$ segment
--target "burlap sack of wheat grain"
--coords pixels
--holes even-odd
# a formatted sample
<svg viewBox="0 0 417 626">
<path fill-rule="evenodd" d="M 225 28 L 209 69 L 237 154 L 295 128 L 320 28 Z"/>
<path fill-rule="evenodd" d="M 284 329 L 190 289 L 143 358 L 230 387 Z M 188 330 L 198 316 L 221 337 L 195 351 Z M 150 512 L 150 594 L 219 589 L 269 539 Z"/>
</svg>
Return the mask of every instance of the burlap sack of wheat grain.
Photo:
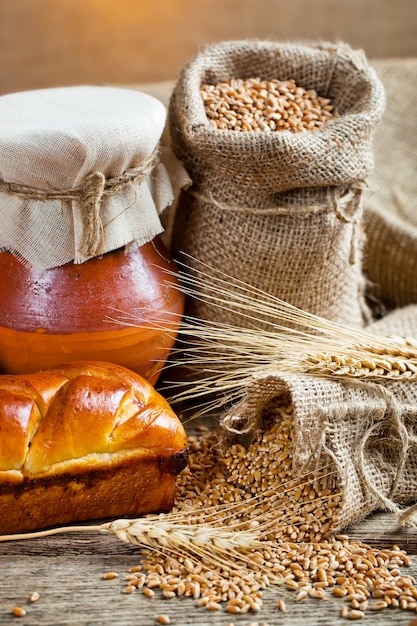
<svg viewBox="0 0 417 626">
<path fill-rule="evenodd" d="M 375 167 L 369 178 L 367 196 L 364 206 L 364 227 L 367 239 L 364 267 L 375 301 L 390 309 L 417 302 L 417 151 L 416 142 L 417 120 L 417 59 L 374 61 L 373 65 L 386 89 L 386 109 L 380 125 L 376 129 L 374 140 Z"/>
<path fill-rule="evenodd" d="M 376 509 L 385 509 L 396 513 L 399 522 L 405 525 L 415 525 L 416 521 L 414 506 L 417 500 L 417 381 L 388 380 L 382 383 L 324 378 L 302 374 L 259 372 L 247 386 L 243 399 L 224 415 L 221 423 L 223 444 L 239 443 L 249 446 L 271 406 L 289 402 L 293 411 L 293 432 L 292 465 L 298 476 L 327 474 L 327 488 L 341 492 L 342 503 L 331 530 L 335 532 L 361 520 Z M 412 305 L 394 312 L 370 327 L 370 331 L 381 336 L 417 337 L 417 306 Z"/>
<path fill-rule="evenodd" d="M 384 108 L 384 92 L 381 83 L 361 52 L 352 50 L 346 45 L 231 41 L 210 46 L 195 57 L 183 68 L 171 97 L 169 109 L 169 126 L 173 150 L 191 176 L 193 186 L 181 193 L 176 212 L 171 245 L 174 255 L 181 259 L 181 251 L 190 256 L 183 259 L 189 268 L 194 268 L 193 258 L 308 311 L 332 320 L 360 327 L 369 321 L 369 312 L 364 301 L 364 280 L 362 270 L 361 194 L 363 182 L 373 167 L 372 134 Z M 247 77 L 294 79 L 297 85 L 316 90 L 319 95 L 330 98 L 338 115 L 322 129 L 307 133 L 221 131 L 210 127 L 200 94 L 201 84 Z M 230 322 L 244 326 L 251 323 L 233 313 L 190 298 L 187 311 L 203 319 Z"/>
</svg>

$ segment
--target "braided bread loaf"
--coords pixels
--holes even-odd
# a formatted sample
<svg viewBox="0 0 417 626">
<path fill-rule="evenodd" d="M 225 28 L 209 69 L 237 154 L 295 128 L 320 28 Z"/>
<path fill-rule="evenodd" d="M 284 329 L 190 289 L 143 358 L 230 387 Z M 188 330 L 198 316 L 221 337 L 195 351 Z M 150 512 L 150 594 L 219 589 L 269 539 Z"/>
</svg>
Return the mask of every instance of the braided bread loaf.
<svg viewBox="0 0 417 626">
<path fill-rule="evenodd" d="M 105 362 L 76 361 L 46 371 L 24 375 L 0 375 L 0 533 L 21 532 L 76 521 L 170 510 L 173 504 L 176 476 L 187 463 L 187 439 L 183 426 L 166 401 L 151 385 L 138 375 L 123 367 Z"/>
</svg>

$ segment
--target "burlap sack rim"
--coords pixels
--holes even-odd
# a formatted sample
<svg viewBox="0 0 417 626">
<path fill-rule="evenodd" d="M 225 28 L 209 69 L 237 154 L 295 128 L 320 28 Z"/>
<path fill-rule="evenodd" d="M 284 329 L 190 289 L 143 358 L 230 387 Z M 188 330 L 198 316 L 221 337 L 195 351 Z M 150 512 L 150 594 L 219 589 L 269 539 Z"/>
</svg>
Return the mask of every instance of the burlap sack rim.
<svg viewBox="0 0 417 626">
<path fill-rule="evenodd" d="M 317 151 L 321 155 L 325 147 L 326 151 L 333 149 L 335 156 L 339 148 L 335 140 L 341 133 L 344 139 L 349 139 L 350 133 L 364 133 L 366 137 L 370 130 L 381 117 L 385 108 L 385 92 L 375 70 L 364 61 L 362 52 L 353 50 L 346 44 L 292 42 L 285 43 L 257 40 L 231 40 L 208 46 L 201 52 L 190 59 L 181 72 L 170 99 L 169 112 L 173 112 L 176 93 L 180 86 L 184 85 L 181 95 L 187 115 L 187 119 L 181 132 L 191 140 L 194 150 L 201 150 L 207 155 L 208 145 L 216 147 L 216 138 L 228 139 L 231 149 L 227 156 L 228 160 L 233 159 L 234 155 L 233 146 L 246 146 L 249 160 L 253 155 L 252 150 L 259 150 L 259 140 L 262 133 L 240 133 L 233 131 L 215 129 L 210 123 L 205 112 L 203 101 L 197 104 L 192 96 L 202 86 L 199 78 L 205 72 L 211 71 L 209 55 L 218 54 L 230 46 L 229 55 L 241 55 L 245 50 L 252 53 L 273 46 L 278 54 L 283 51 L 287 52 L 289 57 L 297 50 L 313 51 L 315 50 L 328 52 L 330 57 L 339 55 L 344 61 L 348 60 L 357 71 L 362 73 L 372 87 L 367 97 L 363 96 L 363 108 L 365 115 L 360 112 L 348 113 L 344 112 L 342 116 L 329 121 L 323 129 L 318 129 L 311 133 L 294 133 L 283 131 L 268 134 L 271 157 L 276 150 L 293 152 L 296 159 L 298 155 L 318 162 Z M 354 146 L 358 153 L 363 149 L 361 142 L 355 142 Z M 245 154 L 240 152 L 236 156 L 237 160 L 245 159 Z M 213 153 L 218 159 L 223 153 L 214 149 Z M 231 49 L 236 45 L 236 50 Z"/>
<path fill-rule="evenodd" d="M 331 121 L 323 128 L 307 133 L 293 133 L 289 131 L 245 133 L 216 129 L 211 126 L 204 109 L 203 101 L 198 95 L 203 76 L 218 55 L 220 68 L 233 53 L 238 58 L 246 52 L 252 58 L 258 49 L 266 48 L 271 58 L 271 50 L 277 52 L 277 66 L 280 61 L 279 51 L 284 48 L 289 51 L 286 63 L 290 64 L 293 57 L 297 58 L 300 47 L 297 43 L 282 44 L 278 42 L 237 40 L 208 46 L 203 52 L 195 56 L 183 69 L 171 95 L 169 106 L 169 125 L 175 152 L 177 141 L 188 146 L 202 163 L 228 176 L 231 168 L 237 168 L 241 176 L 250 176 L 253 185 L 259 185 L 258 176 L 253 175 L 254 161 L 259 163 L 259 174 L 265 186 L 269 163 L 274 164 L 275 171 L 280 166 L 283 174 L 287 174 L 292 164 L 299 164 L 298 170 L 299 184 L 287 183 L 284 176 L 281 187 L 272 189 L 274 193 L 305 187 L 337 186 L 366 179 L 373 166 L 373 155 L 368 145 L 375 125 L 380 119 L 385 109 L 385 94 L 383 86 L 374 70 L 358 55 L 359 70 L 350 58 L 356 59 L 355 53 L 345 44 L 300 44 L 308 63 L 308 54 L 317 49 L 325 54 L 329 50 L 329 82 L 333 80 L 330 69 L 333 65 L 333 57 L 340 53 L 345 72 L 352 67 L 352 73 L 361 72 L 367 98 L 363 95 L 362 112 L 344 113 Z M 190 167 L 190 174 L 193 179 L 193 163 L 185 163 L 186 168 Z M 349 174 L 346 167 L 347 154 L 349 157 Z M 286 159 L 277 160 L 277 155 L 285 155 Z M 313 181 L 310 174 L 313 170 L 317 176 Z M 346 83 L 339 80 L 341 91 Z M 323 65 L 323 55 L 319 59 Z M 178 131 L 182 136 L 177 138 Z M 310 66 L 314 69 L 310 58 Z"/>
</svg>

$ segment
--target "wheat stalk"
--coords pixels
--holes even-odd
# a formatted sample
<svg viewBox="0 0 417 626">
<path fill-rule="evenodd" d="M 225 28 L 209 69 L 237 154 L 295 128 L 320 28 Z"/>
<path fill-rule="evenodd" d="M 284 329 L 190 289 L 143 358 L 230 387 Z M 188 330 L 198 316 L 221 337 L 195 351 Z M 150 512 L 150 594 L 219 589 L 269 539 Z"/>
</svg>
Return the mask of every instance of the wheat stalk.
<svg viewBox="0 0 417 626">
<path fill-rule="evenodd" d="M 242 572 L 242 564 L 251 562 L 246 553 L 265 545 L 261 540 L 259 532 L 229 529 L 205 524 L 195 524 L 187 523 L 183 515 L 181 523 L 177 521 L 169 521 L 169 515 L 153 515 L 135 519 L 118 519 L 99 525 L 71 526 L 54 528 L 40 531 L 8 535 L 0 535 L 0 542 L 39 538 L 53 535 L 77 532 L 89 532 L 113 534 L 121 541 L 127 543 L 169 554 L 180 555 L 199 561 L 203 560 L 210 567 L 220 567 L 235 571 Z"/>
<path fill-rule="evenodd" d="M 166 556 L 181 557 L 201 565 L 207 572 L 216 568 L 220 571 L 234 573 L 241 577 L 256 572 L 264 572 L 272 584 L 282 584 L 282 578 L 255 559 L 258 549 L 266 549 L 276 543 L 267 539 L 268 533 L 276 534 L 290 522 L 294 525 L 290 511 L 288 521 L 286 508 L 280 507 L 275 508 L 274 520 L 264 521 L 263 516 L 257 515 L 250 517 L 250 510 L 266 498 L 261 494 L 245 501 L 246 520 L 239 520 L 239 505 L 225 505 L 211 506 L 199 511 L 192 508 L 192 522 L 186 509 L 159 515 L 148 515 L 141 518 L 129 519 L 118 519 L 98 525 L 71 525 L 30 532 L 5 535 L 0 535 L 0 542 L 27 540 L 77 532 L 97 533 L 114 535 L 120 541 L 138 546 L 143 549 L 148 549 Z M 309 501 L 308 505 L 315 503 L 324 505 L 327 498 L 320 497 Z M 211 516 L 215 520 L 215 524 L 201 523 L 199 519 L 209 520 Z M 249 517 L 252 525 L 251 530 L 247 529 Z M 283 552 L 286 548 L 285 541 L 280 547 Z M 287 495 L 295 488 L 286 489 Z M 237 517 L 234 522 L 234 512 Z"/>
<path fill-rule="evenodd" d="M 161 548 L 169 550 L 176 546 L 185 551 L 199 551 L 204 550 L 210 553 L 256 548 L 260 546 L 261 539 L 258 532 L 236 530 L 201 524 L 186 523 L 185 516 L 181 515 L 182 523 L 177 521 L 170 521 L 170 514 L 162 514 L 160 515 L 150 515 L 134 519 L 118 519 L 98 525 L 65 526 L 32 532 L 20 533 L 8 535 L 0 535 L 0 542 L 23 540 L 76 532 L 94 532 L 115 534 L 119 540 L 148 548 Z"/>
<path fill-rule="evenodd" d="M 166 384 L 165 389 L 176 388 L 175 394 L 168 399 L 172 402 L 193 400 L 196 416 L 219 408 L 240 398 L 246 385 L 260 372 L 289 372 L 335 378 L 378 381 L 385 380 L 417 380 L 417 341 L 411 338 L 378 336 L 364 330 L 353 329 L 304 311 L 278 298 L 198 262 L 199 266 L 191 273 L 184 264 L 180 263 L 185 269 L 175 275 L 181 284 L 180 288 L 186 296 L 233 313 L 244 319 L 244 325 L 223 323 L 184 316 L 179 333 L 179 349 L 173 352 L 170 361 L 171 366 L 181 365 L 197 372 L 198 376 Z M 194 404 L 199 398 L 203 399 L 198 407 Z"/>
<path fill-rule="evenodd" d="M 375 380 L 380 379 L 417 380 L 417 363 L 414 355 L 415 349 L 410 340 L 403 339 L 398 349 L 384 354 L 380 351 L 375 353 L 371 346 L 356 346 L 351 351 L 347 349 L 345 354 L 325 354 L 309 355 L 304 366 L 305 372 L 314 374 L 323 375 L 327 373 L 333 376 Z M 401 350 L 404 354 L 394 354 Z"/>
<path fill-rule="evenodd" d="M 169 520 L 165 514 L 161 516 L 149 516 L 132 520 L 120 519 L 100 525 L 100 532 L 108 532 L 113 533 L 123 542 L 136 544 L 145 547 L 163 548 L 170 549 L 175 546 L 181 550 L 187 548 L 191 551 L 218 554 L 260 547 L 259 533 L 247 531 L 237 531 L 204 524 L 194 524 L 186 523 L 184 517 L 182 523 Z"/>
<path fill-rule="evenodd" d="M 65 526 L 38 531 L 5 535 L 0 535 L 0 542 L 27 540 L 68 533 L 81 532 L 111 534 L 124 543 L 136 545 L 144 549 L 149 549 L 164 555 L 179 556 L 199 564 L 208 572 L 214 568 L 242 576 L 249 575 L 253 572 L 265 571 L 271 583 L 281 583 L 282 579 L 257 561 L 252 559 L 252 554 L 258 550 L 272 545 L 270 541 L 262 538 L 261 532 L 271 531 L 271 523 L 254 530 L 230 529 L 218 526 L 188 523 L 184 515 L 180 515 L 183 521 L 169 521 L 169 514 L 157 516 L 147 516 L 135 519 L 118 519 L 98 525 Z M 216 510 L 217 516 L 219 513 L 218 507 L 209 507 Z M 223 522 L 221 516 L 216 523 Z"/>
<path fill-rule="evenodd" d="M 276 506 L 274 518 L 265 522 L 262 515 L 251 513 L 258 505 L 266 500 L 265 494 L 261 492 L 245 500 L 245 517 L 241 519 L 241 503 L 230 503 L 214 505 L 197 509 L 193 507 L 189 510 L 184 506 L 165 514 L 151 515 L 133 519 L 117 519 L 98 525 L 91 524 L 65 526 L 30 532 L 0 535 L 0 542 L 27 540 L 75 532 L 109 534 L 115 535 L 120 541 L 164 553 L 178 555 L 200 562 L 205 562 L 208 567 L 213 566 L 231 570 L 242 571 L 242 563 L 251 566 L 250 552 L 270 545 L 265 534 L 273 532 L 277 534 L 288 522 L 287 517 L 293 515 L 284 507 Z M 302 479 L 312 478 L 311 471 L 304 476 L 300 475 L 297 480 L 293 479 L 281 483 L 271 502 L 280 497 L 280 491 L 290 497 L 292 492 L 310 483 Z M 323 473 L 333 465 L 321 465 L 319 479 L 334 475 L 334 470 Z M 315 503 L 325 503 L 326 498 L 319 497 L 308 501 L 308 505 Z M 248 530 L 248 521 L 252 526 Z M 296 486 L 290 486 L 294 481 Z"/>
<path fill-rule="evenodd" d="M 262 546 L 259 534 L 252 531 L 238 531 L 202 524 L 193 525 L 185 522 L 172 522 L 164 516 L 146 517 L 133 520 L 117 520 L 104 524 L 100 528 L 100 532 L 114 533 L 119 540 L 168 553 L 191 557 L 198 560 L 206 561 L 212 567 L 223 567 L 227 563 L 228 568 L 234 570 L 242 570 L 241 562 L 245 560 L 244 552 Z"/>
</svg>

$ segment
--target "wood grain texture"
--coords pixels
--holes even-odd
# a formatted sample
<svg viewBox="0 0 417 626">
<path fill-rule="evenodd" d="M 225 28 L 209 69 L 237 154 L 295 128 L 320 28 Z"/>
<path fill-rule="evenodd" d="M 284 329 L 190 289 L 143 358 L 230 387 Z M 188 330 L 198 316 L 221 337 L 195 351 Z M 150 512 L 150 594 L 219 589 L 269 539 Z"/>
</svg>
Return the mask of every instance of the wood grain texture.
<svg viewBox="0 0 417 626">
<path fill-rule="evenodd" d="M 279 586 L 271 586 L 264 593 L 262 611 L 243 615 L 233 615 L 223 610 L 213 612 L 197 607 L 195 600 L 187 598 L 164 599 L 158 590 L 153 599 L 147 599 L 139 589 L 128 595 L 122 592 L 130 568 L 139 564 L 141 559 L 139 548 L 121 542 L 112 535 L 78 532 L 25 541 L 0 543 L 0 626 L 18 624 L 23 626 L 153 626 L 158 624 L 157 616 L 164 613 L 170 617 L 172 625 L 219 626 L 248 626 L 255 622 L 272 626 L 342 626 L 350 621 L 340 617 L 340 610 L 344 603 L 329 593 L 325 600 L 308 599 L 295 603 L 295 593 Z M 346 531 L 352 539 L 357 539 L 376 548 L 392 547 L 395 543 L 412 555 L 412 566 L 402 571 L 417 578 L 417 532 L 399 529 L 392 514 L 377 513 Z M 383 612 L 368 611 L 364 620 L 359 621 L 370 626 L 409 625 L 415 613 L 388 609 Z M 27 612 L 26 617 L 16 618 L 10 613 L 14 606 L 23 607 Z M 277 603 L 280 598 L 285 600 L 288 610 L 284 613 L 278 612 Z M 105 581 L 101 576 L 108 571 L 117 572 L 118 578 Z M 37 603 L 31 604 L 27 598 L 36 590 L 41 596 Z M 210 428 L 216 428 L 217 418 L 206 418 L 205 423 Z"/>
<path fill-rule="evenodd" d="M 129 568 L 140 563 L 140 553 L 137 547 L 121 543 L 115 537 L 93 534 L 76 533 L 40 539 L 0 544 L 1 583 L 0 588 L 0 625 L 16 624 L 28 626 L 62 626 L 66 625 L 89 626 L 97 625 L 106 626 L 152 626 L 158 624 L 156 617 L 162 613 L 170 616 L 172 625 L 186 624 L 224 626 L 230 623 L 248 626 L 251 622 L 267 623 L 271 626 L 337 626 L 350 622 L 338 617 L 344 602 L 329 595 L 325 600 L 305 600 L 296 604 L 294 592 L 275 586 L 264 592 L 263 607 L 260 612 L 237 616 L 221 611 L 211 612 L 196 606 L 196 601 L 186 598 L 163 599 L 157 592 L 153 599 L 147 599 L 139 589 L 129 595 L 122 593 Z M 349 534 L 375 546 L 391 546 L 394 542 L 417 553 L 417 538 L 415 533 L 397 532 L 391 514 L 378 514 L 350 530 Z M 372 626 L 408 625 L 413 618 L 413 613 L 388 609 L 381 613 L 369 611 L 362 622 Z M 27 616 L 18 619 L 10 613 L 14 605 L 26 608 Z M 102 580 L 102 574 L 110 571 L 116 571 L 120 576 L 113 580 Z M 277 610 L 278 598 L 283 598 L 288 606 L 285 614 Z M 29 594 L 38 591 L 41 599 L 35 604 L 28 603 Z M 403 571 L 417 577 L 417 555 L 414 564 Z"/>
</svg>

